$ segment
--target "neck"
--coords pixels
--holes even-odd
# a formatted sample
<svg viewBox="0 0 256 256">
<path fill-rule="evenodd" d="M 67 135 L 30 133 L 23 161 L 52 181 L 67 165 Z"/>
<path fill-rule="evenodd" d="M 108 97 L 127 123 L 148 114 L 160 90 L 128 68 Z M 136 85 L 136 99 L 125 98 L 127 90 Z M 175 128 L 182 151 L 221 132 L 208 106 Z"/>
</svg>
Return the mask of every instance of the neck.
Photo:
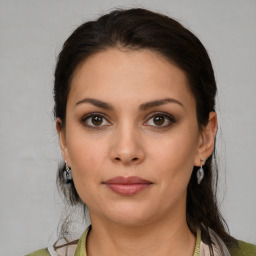
<svg viewBox="0 0 256 256">
<path fill-rule="evenodd" d="M 176 255 L 183 256 L 192 256 L 195 248 L 195 236 L 188 228 L 185 217 L 183 221 L 175 219 L 169 221 L 168 223 L 164 222 L 154 224 L 137 226 L 130 226 L 104 222 L 104 224 L 92 220 L 92 229 L 87 240 L 87 250 L 88 256 L 94 256 L 98 255 L 107 256 L 117 256 L 121 255 L 126 256 L 131 256 L 144 254 L 148 256 L 172 256 Z"/>
</svg>

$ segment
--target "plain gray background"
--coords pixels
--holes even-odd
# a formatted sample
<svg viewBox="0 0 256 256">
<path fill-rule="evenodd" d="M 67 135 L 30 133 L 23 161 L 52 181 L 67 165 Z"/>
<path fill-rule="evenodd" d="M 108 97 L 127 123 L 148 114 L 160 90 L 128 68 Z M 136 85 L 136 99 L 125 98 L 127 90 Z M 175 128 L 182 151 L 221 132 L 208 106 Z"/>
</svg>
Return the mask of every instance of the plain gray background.
<svg viewBox="0 0 256 256">
<path fill-rule="evenodd" d="M 256 243 L 256 171 L 255 163 L 256 151 L 256 0 L 227 0 L 223 1 L 191 0 L 123 1 L 49 0 L 0 0 L 0 152 L 0 255 L 23 255 L 36 249 L 44 247 L 55 240 L 57 227 L 63 205 L 55 187 L 56 168 L 60 157 L 52 112 L 53 103 L 52 98 L 53 74 L 57 56 L 65 39 L 78 25 L 89 19 L 93 19 L 115 7 L 143 7 L 166 14 L 177 19 L 198 36 L 208 50 L 214 66 L 219 92 L 219 134 L 218 153 L 221 173 L 219 195 L 221 209 L 229 225 L 231 234 L 237 238 Z"/>
</svg>

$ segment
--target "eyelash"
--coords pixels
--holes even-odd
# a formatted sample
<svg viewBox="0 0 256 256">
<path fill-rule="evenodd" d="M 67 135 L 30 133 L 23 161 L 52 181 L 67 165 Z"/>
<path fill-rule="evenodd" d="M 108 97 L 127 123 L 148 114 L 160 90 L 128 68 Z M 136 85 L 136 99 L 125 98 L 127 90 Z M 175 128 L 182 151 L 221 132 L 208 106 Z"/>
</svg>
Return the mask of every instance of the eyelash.
<svg viewBox="0 0 256 256">
<path fill-rule="evenodd" d="M 108 120 L 104 114 L 95 112 L 96 113 L 91 113 L 84 116 L 81 121 L 86 127 L 94 129 L 100 129 L 105 126 L 110 126 L 111 124 Z M 90 118 L 92 118 L 93 117 L 99 117 L 106 121 L 109 124 L 99 125 L 92 125 L 87 123 Z"/>
<path fill-rule="evenodd" d="M 171 115 L 165 112 L 155 112 L 149 115 L 151 116 L 146 120 L 148 120 L 144 125 L 153 127 L 155 129 L 162 129 L 166 128 L 170 126 L 176 122 L 176 120 L 173 115 Z M 168 124 L 162 125 L 149 125 L 145 124 L 147 123 L 152 119 L 157 117 L 161 117 L 164 118 L 164 122 L 168 121 Z"/>
<path fill-rule="evenodd" d="M 149 117 L 147 117 L 147 121 L 143 123 L 143 125 L 152 127 L 155 129 L 162 129 L 166 128 L 170 126 L 176 122 L 176 119 L 171 115 L 167 113 L 163 112 L 153 112 L 155 113 L 151 113 Z M 86 115 L 81 119 L 81 123 L 85 125 L 87 127 L 93 129 L 100 129 L 105 126 L 110 126 L 111 124 L 111 122 L 109 122 L 105 114 L 94 112 L 96 113 L 91 113 Z M 161 117 L 164 118 L 164 123 L 165 123 L 167 119 L 168 123 L 169 124 L 161 125 L 150 125 L 146 124 L 152 119 L 157 117 Z M 87 123 L 90 118 L 92 118 L 93 117 L 99 117 L 103 119 L 103 121 L 107 122 L 109 124 L 103 124 L 97 125 L 89 124 Z M 92 120 L 89 121 L 92 123 Z"/>
</svg>

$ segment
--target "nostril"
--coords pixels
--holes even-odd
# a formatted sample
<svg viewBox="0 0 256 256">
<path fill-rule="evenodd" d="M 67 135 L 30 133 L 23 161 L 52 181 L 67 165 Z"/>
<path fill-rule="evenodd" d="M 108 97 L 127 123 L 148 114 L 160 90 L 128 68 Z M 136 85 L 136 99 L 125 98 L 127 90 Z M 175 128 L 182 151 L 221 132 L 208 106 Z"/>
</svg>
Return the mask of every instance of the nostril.
<svg viewBox="0 0 256 256">
<path fill-rule="evenodd" d="M 137 158 L 132 158 L 131 161 L 134 162 L 138 161 L 139 158 L 135 157 Z M 118 161 L 122 161 L 120 157 L 116 157 L 115 160 Z"/>
</svg>

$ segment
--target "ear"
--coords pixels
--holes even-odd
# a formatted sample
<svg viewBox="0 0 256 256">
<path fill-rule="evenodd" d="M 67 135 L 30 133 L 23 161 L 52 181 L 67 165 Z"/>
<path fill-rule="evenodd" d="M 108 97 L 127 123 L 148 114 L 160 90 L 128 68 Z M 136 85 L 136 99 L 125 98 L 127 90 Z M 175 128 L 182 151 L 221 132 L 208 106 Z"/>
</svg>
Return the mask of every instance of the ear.
<svg viewBox="0 0 256 256">
<path fill-rule="evenodd" d="M 56 129 L 58 134 L 59 140 L 60 149 L 62 154 L 63 160 L 68 162 L 67 163 L 71 162 L 69 160 L 69 156 L 66 141 L 65 128 L 63 126 L 62 120 L 59 118 L 57 118 L 56 121 Z"/>
<path fill-rule="evenodd" d="M 199 166 L 204 164 L 206 160 L 212 153 L 214 149 L 215 139 L 216 134 L 217 130 L 217 116 L 215 112 L 210 112 L 209 115 L 209 119 L 207 125 L 203 127 L 201 133 L 198 147 L 198 151 L 195 158 L 194 163 L 195 166 Z"/>
</svg>

